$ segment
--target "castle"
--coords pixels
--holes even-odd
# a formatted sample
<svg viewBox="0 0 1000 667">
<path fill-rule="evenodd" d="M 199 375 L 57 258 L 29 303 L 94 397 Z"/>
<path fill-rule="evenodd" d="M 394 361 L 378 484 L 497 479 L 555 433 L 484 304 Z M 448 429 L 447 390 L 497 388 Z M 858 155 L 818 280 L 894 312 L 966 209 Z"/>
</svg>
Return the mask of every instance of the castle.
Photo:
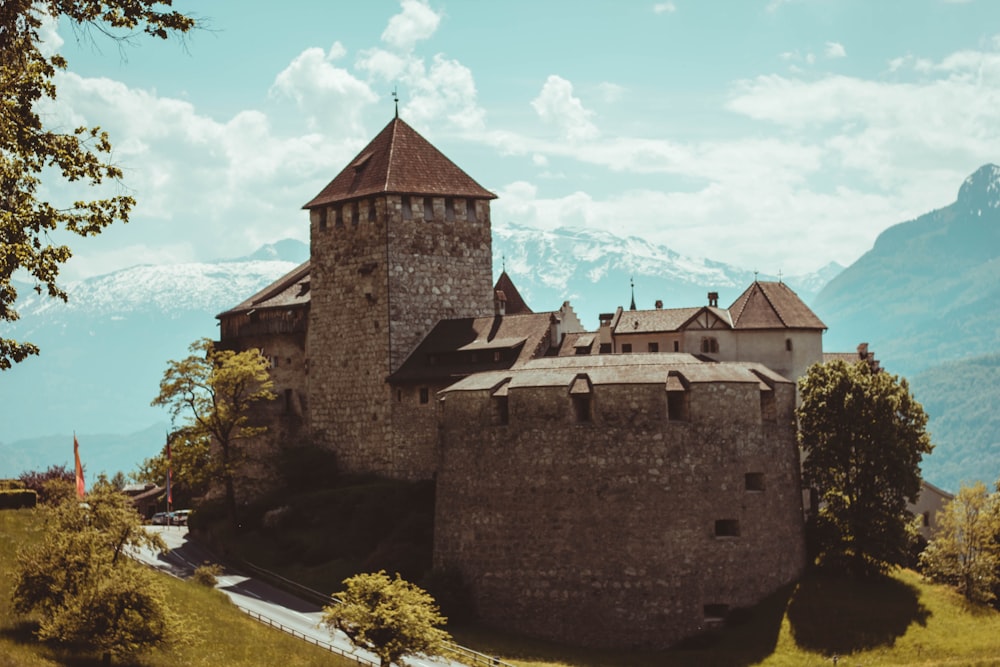
<svg viewBox="0 0 1000 667">
<path fill-rule="evenodd" d="M 711 293 L 703 307 L 618 310 L 601 315 L 597 331 L 586 331 L 568 302 L 552 312 L 532 312 L 505 271 L 493 282 L 490 204 L 494 197 L 397 116 L 305 207 L 310 215 L 311 260 L 219 317 L 221 346 L 238 349 L 260 348 L 269 359 L 278 399 L 269 410 L 272 438 L 288 438 L 298 433 L 335 452 L 343 471 L 436 482 L 434 566 L 460 574 L 485 622 L 533 635 L 588 646 L 664 647 L 724 620 L 730 610 L 754 604 L 800 574 L 805 560 L 799 456 L 795 436 L 796 378 L 821 357 L 824 324 L 781 282 L 754 282 L 728 309 Z"/>
</svg>

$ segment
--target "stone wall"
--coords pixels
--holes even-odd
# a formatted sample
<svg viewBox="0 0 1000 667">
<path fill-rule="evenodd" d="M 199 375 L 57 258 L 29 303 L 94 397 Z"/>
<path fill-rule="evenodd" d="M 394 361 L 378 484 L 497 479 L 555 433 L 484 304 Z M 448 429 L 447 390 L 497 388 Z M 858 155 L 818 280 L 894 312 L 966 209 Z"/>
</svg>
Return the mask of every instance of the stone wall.
<svg viewBox="0 0 1000 667">
<path fill-rule="evenodd" d="M 491 242 L 488 201 L 473 201 L 474 219 L 468 219 L 466 200 L 392 195 L 311 210 L 311 300 L 308 344 L 310 421 L 315 442 L 336 451 L 341 468 L 349 472 L 369 472 L 393 478 L 426 479 L 433 476 L 436 440 L 426 437 L 402 416 L 392 417 L 399 406 L 398 395 L 386 381 L 439 320 L 492 313 Z"/>
<path fill-rule="evenodd" d="M 435 527 L 435 565 L 462 574 L 485 622 L 519 632 L 585 646 L 667 646 L 722 619 L 727 610 L 751 605 L 798 576 L 805 562 L 799 469 L 793 422 L 794 390 L 790 383 L 776 383 L 770 420 L 762 420 L 762 394 L 756 383 L 716 382 L 689 385 L 689 421 L 670 421 L 664 384 L 594 385 L 591 421 L 579 423 L 566 387 L 511 387 L 507 400 L 509 423 L 499 425 L 489 391 L 451 391 L 444 394 Z"/>
</svg>

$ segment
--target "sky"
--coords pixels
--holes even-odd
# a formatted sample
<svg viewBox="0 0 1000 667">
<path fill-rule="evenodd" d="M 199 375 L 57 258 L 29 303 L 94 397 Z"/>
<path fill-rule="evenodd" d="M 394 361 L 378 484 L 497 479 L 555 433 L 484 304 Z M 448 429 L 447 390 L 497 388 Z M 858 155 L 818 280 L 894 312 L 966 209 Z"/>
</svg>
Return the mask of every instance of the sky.
<svg viewBox="0 0 1000 667">
<path fill-rule="evenodd" d="M 401 117 L 498 198 L 493 203 L 493 226 L 514 223 L 544 231 L 565 225 L 639 236 L 691 257 L 704 257 L 775 275 L 808 273 L 834 261 L 848 265 L 868 250 L 881 230 L 952 202 L 963 179 L 984 163 L 1000 162 L 1000 3 L 990 0 L 630 0 L 544 1 L 394 0 L 340 1 L 176 0 L 174 7 L 199 18 L 201 27 L 180 40 L 135 39 L 125 47 L 64 22 L 46 26 L 46 46 L 68 58 L 69 68 L 57 76 L 59 97 L 41 109 L 51 126 L 99 125 L 110 134 L 125 179 L 113 188 L 138 198 L 129 225 L 116 224 L 97 238 L 68 240 L 75 254 L 61 274 L 65 282 L 132 266 L 237 257 L 283 237 L 308 240 L 308 214 L 301 209 L 393 118 L 395 89 Z M 42 194 L 58 202 L 81 194 L 50 178 Z"/>
</svg>

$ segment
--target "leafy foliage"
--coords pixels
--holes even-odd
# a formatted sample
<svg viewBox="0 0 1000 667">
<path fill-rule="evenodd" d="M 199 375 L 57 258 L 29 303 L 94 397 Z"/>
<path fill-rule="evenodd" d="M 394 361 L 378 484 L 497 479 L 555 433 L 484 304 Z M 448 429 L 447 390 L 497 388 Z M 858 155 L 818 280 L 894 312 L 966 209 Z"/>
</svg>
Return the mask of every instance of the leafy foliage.
<svg viewBox="0 0 1000 667">
<path fill-rule="evenodd" d="M 813 515 L 810 534 L 820 563 L 861 576 L 886 572 L 891 565 L 905 563 L 912 519 L 906 504 L 915 500 L 920 492 L 920 460 L 933 449 L 925 429 L 927 418 L 921 406 L 911 397 L 906 380 L 875 370 L 862 361 L 851 366 L 840 360 L 812 366 L 800 383 L 802 402 L 797 412 L 799 421 L 799 443 L 806 455 L 802 473 L 806 484 L 817 491 L 821 503 Z"/>
<path fill-rule="evenodd" d="M 996 592 L 1000 584 L 1000 491 L 990 494 L 981 481 L 969 486 L 962 486 L 954 499 L 948 503 L 938 515 L 938 531 L 921 556 L 921 564 L 925 574 L 933 580 L 952 585 L 967 599 L 974 602 L 987 602 L 996 598 Z"/>
<path fill-rule="evenodd" d="M 75 473 L 63 465 L 53 465 L 44 471 L 24 471 L 18 478 L 24 487 L 36 491 L 39 503 L 58 504 L 75 493 Z"/>
<path fill-rule="evenodd" d="M 342 603 L 324 607 L 323 624 L 343 631 L 356 645 L 373 651 L 380 659 L 382 667 L 387 667 L 404 656 L 417 653 L 432 655 L 439 654 L 442 643 L 451 639 L 448 633 L 437 627 L 446 623 L 430 595 L 418 587 L 404 580 L 398 574 L 391 580 L 384 571 L 369 574 L 360 574 L 345 580 L 346 590 L 334 594 Z"/>
<path fill-rule="evenodd" d="M 162 485 L 167 476 L 168 468 L 172 469 L 172 493 L 174 506 L 179 507 L 190 506 L 195 498 L 203 496 L 208 490 L 212 480 L 219 477 L 219 472 L 211 454 L 211 439 L 207 434 L 181 429 L 171 435 L 171 457 L 168 463 L 166 445 L 157 456 L 145 459 L 133 476 L 139 483 L 150 483 Z"/>
<path fill-rule="evenodd" d="M 36 635 L 41 640 L 103 653 L 108 656 L 130 656 L 154 647 L 182 640 L 185 632 L 167 607 L 164 592 L 150 572 L 126 556 L 126 549 L 147 546 L 166 549 L 161 539 L 144 532 L 140 519 L 128 498 L 106 485 L 97 485 L 83 504 L 72 498 L 57 506 L 45 509 L 46 532 L 41 541 L 18 551 L 13 599 L 17 613 L 36 613 L 40 620 Z"/>
<path fill-rule="evenodd" d="M 190 443 L 212 442 L 214 446 L 209 448 L 209 470 L 223 482 L 229 517 L 233 525 L 237 525 L 234 479 L 244 455 L 242 441 L 265 432 L 267 427 L 251 425 L 249 416 L 252 407 L 256 402 L 273 400 L 277 396 L 271 391 L 273 384 L 268 373 L 268 363 L 259 350 L 253 349 L 241 352 L 216 348 L 210 339 L 205 338 L 192 343 L 189 356 L 179 361 L 170 361 L 160 384 L 160 392 L 151 405 L 168 407 L 175 424 L 180 417 L 185 421 L 180 430 L 180 438 Z"/>
<path fill-rule="evenodd" d="M 124 194 L 88 201 L 54 203 L 40 199 L 39 192 L 55 178 L 95 186 L 122 178 L 122 170 L 110 162 L 112 147 L 108 135 L 99 128 L 78 127 L 68 132 L 48 127 L 39 111 L 39 102 L 56 99 L 56 72 L 67 68 L 67 61 L 59 54 L 48 54 L 40 34 L 44 21 L 67 17 L 78 30 L 93 28 L 117 41 L 126 41 L 135 30 L 163 40 L 171 33 L 185 33 L 194 26 L 194 20 L 176 11 L 161 11 L 171 0 L 5 0 L 0 10 L 0 202 L 0 321 L 14 321 L 19 318 L 14 306 L 18 293 L 11 280 L 15 271 L 25 270 L 35 282 L 35 290 L 66 301 L 67 295 L 56 283 L 60 266 L 72 256 L 68 246 L 52 244 L 49 234 L 62 231 L 85 237 L 95 235 L 118 219 L 126 223 L 135 199 Z M 0 337 L 0 371 L 39 351 L 34 344 Z"/>
</svg>

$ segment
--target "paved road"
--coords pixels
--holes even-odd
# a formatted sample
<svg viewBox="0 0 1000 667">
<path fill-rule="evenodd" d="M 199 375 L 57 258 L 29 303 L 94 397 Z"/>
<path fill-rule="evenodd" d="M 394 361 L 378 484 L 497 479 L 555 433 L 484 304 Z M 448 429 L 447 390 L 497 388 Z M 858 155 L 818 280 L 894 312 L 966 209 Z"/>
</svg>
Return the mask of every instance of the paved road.
<svg viewBox="0 0 1000 667">
<path fill-rule="evenodd" d="M 370 652 L 356 648 L 341 631 L 332 632 L 320 625 L 322 612 L 321 606 L 289 594 L 266 583 L 227 568 L 220 574 L 216 588 L 224 593 L 241 609 L 270 620 L 314 641 L 335 646 L 340 652 L 365 660 L 374 665 L 380 664 L 378 658 Z M 147 531 L 159 533 L 171 550 L 162 554 L 150 550 L 143 550 L 134 556 L 153 567 L 183 578 L 190 577 L 196 567 L 207 562 L 218 562 L 213 555 L 196 542 L 188 539 L 186 527 L 147 526 Z M 407 657 L 404 663 L 418 667 L 462 667 L 462 664 L 441 658 Z"/>
</svg>

